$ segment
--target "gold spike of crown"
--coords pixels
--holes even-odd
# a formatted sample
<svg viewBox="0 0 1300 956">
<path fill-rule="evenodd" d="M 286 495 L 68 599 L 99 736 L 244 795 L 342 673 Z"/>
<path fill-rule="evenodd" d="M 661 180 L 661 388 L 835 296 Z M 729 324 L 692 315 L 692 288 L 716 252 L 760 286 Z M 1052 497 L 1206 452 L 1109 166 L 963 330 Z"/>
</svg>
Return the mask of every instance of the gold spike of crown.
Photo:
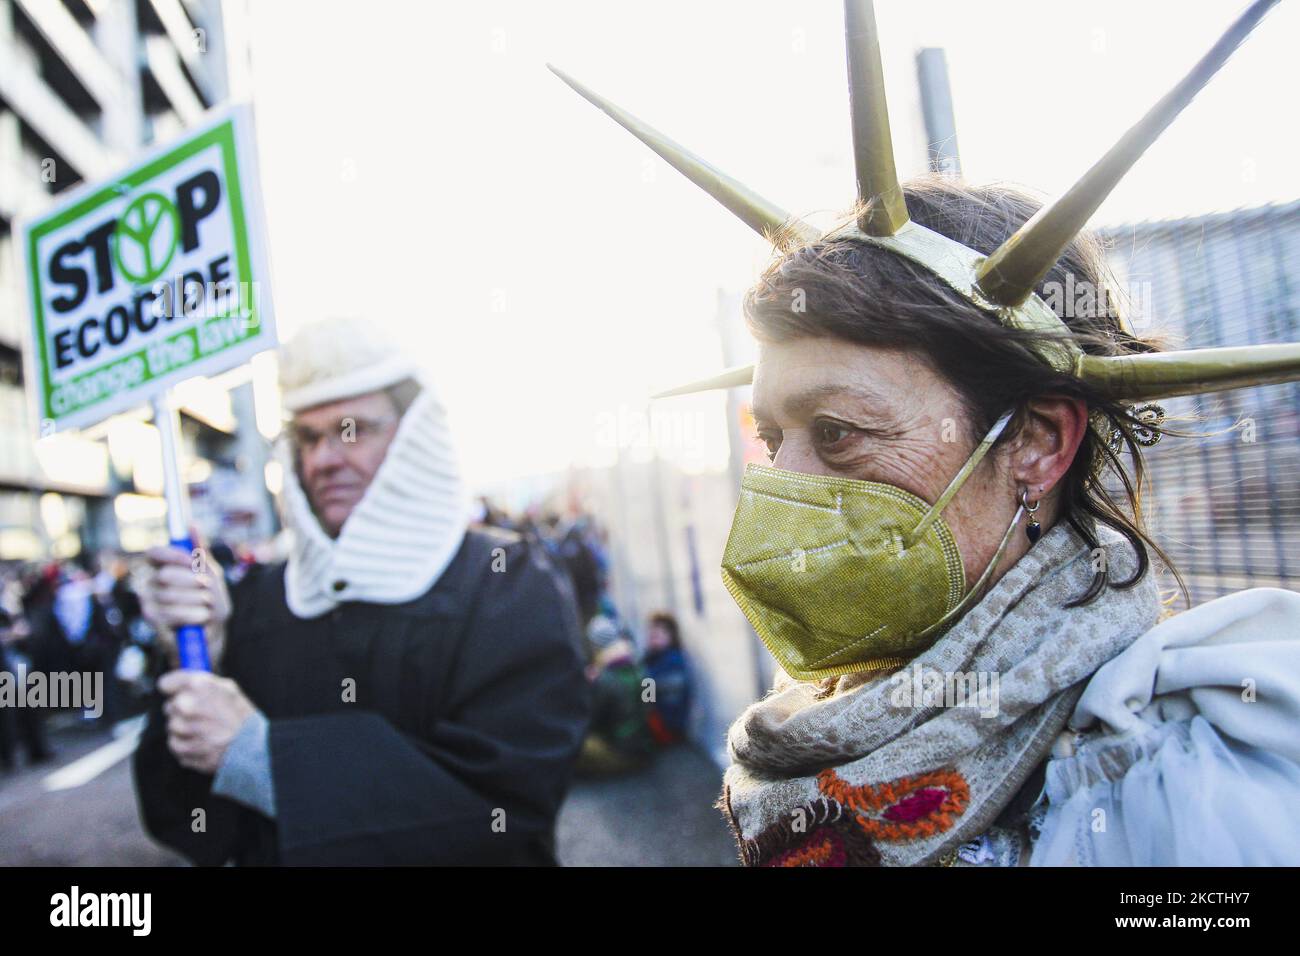
<svg viewBox="0 0 1300 956">
<path fill-rule="evenodd" d="M 847 235 L 906 257 L 925 267 L 977 306 L 994 312 L 1003 323 L 1022 329 L 1062 333 L 1040 349 L 1044 361 L 1076 376 L 1114 399 L 1147 400 L 1300 380 L 1300 343 L 1291 343 L 1107 356 L 1085 355 L 1060 317 L 1033 290 L 1127 171 L 1218 70 L 1278 0 L 1255 0 L 1192 70 L 1062 196 L 1043 207 L 988 256 L 910 220 L 895 168 L 874 10 L 871 0 L 845 0 L 845 23 L 854 155 L 861 218 L 823 235 L 555 67 L 549 69 L 752 228 L 769 239 L 783 233 L 806 243 Z M 656 398 L 752 383 L 753 367 L 746 365 L 660 393 Z"/>
</svg>

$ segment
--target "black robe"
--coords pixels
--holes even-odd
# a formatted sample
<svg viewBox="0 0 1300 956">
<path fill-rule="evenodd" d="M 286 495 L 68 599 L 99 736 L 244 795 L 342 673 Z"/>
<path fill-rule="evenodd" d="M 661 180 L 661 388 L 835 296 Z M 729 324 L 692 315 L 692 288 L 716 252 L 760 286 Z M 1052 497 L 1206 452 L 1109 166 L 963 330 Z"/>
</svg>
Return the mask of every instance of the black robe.
<svg viewBox="0 0 1300 956">
<path fill-rule="evenodd" d="M 314 620 L 296 619 L 285 604 L 283 564 L 254 571 L 232 589 L 233 610 L 222 669 L 269 718 L 269 747 L 276 806 L 275 820 L 210 791 L 213 777 L 181 767 L 167 748 L 161 700 L 156 700 L 133 761 L 141 817 L 150 834 L 200 864 L 364 865 L 369 864 L 554 864 L 552 827 L 589 719 L 589 694 L 579 625 L 570 586 L 538 546 L 500 531 L 468 532 L 457 555 L 428 593 L 403 605 L 348 603 Z M 355 681 L 355 702 L 344 702 L 346 680 Z M 201 807 L 206 828 L 194 832 Z"/>
</svg>

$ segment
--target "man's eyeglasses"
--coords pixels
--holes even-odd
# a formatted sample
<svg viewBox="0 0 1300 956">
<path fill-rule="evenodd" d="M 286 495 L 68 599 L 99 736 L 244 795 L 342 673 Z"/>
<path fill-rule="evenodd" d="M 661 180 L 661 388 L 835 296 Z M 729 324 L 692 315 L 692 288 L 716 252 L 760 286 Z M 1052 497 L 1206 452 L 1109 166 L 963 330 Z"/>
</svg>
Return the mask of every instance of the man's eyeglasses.
<svg viewBox="0 0 1300 956">
<path fill-rule="evenodd" d="M 336 429 L 324 431 L 297 424 L 289 425 L 288 436 L 295 450 L 299 453 L 315 451 L 327 442 L 336 443 L 344 452 L 350 447 L 370 444 L 385 435 L 399 419 L 394 416 L 380 418 L 346 417 L 340 419 Z"/>
</svg>

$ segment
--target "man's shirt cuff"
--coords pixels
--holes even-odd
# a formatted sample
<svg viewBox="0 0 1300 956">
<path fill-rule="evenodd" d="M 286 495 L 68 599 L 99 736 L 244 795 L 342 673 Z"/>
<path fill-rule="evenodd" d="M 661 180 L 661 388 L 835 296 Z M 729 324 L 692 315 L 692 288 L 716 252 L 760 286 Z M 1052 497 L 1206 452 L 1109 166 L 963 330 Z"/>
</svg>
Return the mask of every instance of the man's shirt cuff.
<svg viewBox="0 0 1300 956">
<path fill-rule="evenodd" d="M 273 783 L 271 772 L 268 741 L 269 721 L 259 709 L 246 719 L 231 742 L 216 773 L 212 787 L 212 792 L 237 801 L 274 820 L 276 813 Z"/>
</svg>

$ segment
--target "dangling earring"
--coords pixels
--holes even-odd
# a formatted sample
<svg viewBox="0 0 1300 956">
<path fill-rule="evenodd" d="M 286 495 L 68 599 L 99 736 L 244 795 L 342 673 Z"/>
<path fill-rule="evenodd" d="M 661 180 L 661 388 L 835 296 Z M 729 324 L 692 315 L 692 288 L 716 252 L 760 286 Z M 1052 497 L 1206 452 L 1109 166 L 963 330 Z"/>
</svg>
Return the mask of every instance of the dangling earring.
<svg viewBox="0 0 1300 956">
<path fill-rule="evenodd" d="M 1026 488 L 1021 491 L 1020 500 L 1021 504 L 1030 516 L 1029 522 L 1026 526 L 1025 531 L 1031 545 L 1037 542 L 1041 536 L 1042 531 L 1041 526 L 1034 516 L 1041 505 L 1041 500 L 1035 501 L 1032 507 L 1028 504 L 1027 497 L 1028 489 Z"/>
</svg>

